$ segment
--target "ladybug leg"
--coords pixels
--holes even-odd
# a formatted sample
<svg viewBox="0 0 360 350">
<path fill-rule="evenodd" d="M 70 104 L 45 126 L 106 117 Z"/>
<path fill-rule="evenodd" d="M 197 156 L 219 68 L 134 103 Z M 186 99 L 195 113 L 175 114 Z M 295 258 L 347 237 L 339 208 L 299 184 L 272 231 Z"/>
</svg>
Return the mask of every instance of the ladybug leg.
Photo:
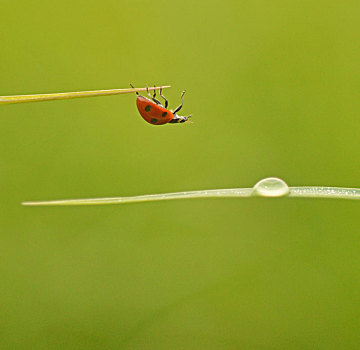
<svg viewBox="0 0 360 350">
<path fill-rule="evenodd" d="M 175 109 L 173 113 L 176 113 L 181 110 L 181 109 L 183 105 L 183 97 L 186 91 L 187 90 L 184 90 L 181 95 L 181 104 Z"/>
<path fill-rule="evenodd" d="M 160 96 L 165 100 L 165 104 L 164 107 L 167 108 L 168 104 L 168 102 L 166 98 L 162 95 L 162 86 L 160 89 Z"/>
<path fill-rule="evenodd" d="M 155 98 L 156 94 L 156 91 L 154 91 L 154 95 L 152 97 L 151 95 L 148 88 L 148 85 L 146 85 L 147 93 L 150 98 L 151 99 L 157 104 L 161 104 L 160 101 L 159 101 Z"/>
<path fill-rule="evenodd" d="M 150 94 L 147 83 L 146 86 L 147 94 L 148 94 L 151 99 L 152 97 Z"/>
<path fill-rule="evenodd" d="M 161 106 L 161 102 L 160 101 L 156 99 L 156 88 L 155 90 L 154 88 L 153 98 L 152 96 L 153 101 L 157 104 L 160 104 Z M 153 87 L 155 88 L 155 86 Z"/>
<path fill-rule="evenodd" d="M 133 85 L 130 83 L 130 86 L 134 89 Z M 140 95 L 139 94 L 136 90 L 136 95 Z"/>
</svg>

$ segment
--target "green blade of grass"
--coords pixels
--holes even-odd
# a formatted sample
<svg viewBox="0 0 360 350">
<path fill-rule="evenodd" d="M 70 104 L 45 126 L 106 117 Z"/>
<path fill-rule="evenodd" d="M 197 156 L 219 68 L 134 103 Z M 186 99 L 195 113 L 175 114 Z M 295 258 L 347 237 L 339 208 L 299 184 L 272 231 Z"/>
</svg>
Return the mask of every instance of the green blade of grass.
<svg viewBox="0 0 360 350">
<path fill-rule="evenodd" d="M 303 186 L 301 187 L 290 187 L 289 197 L 308 198 L 323 198 L 346 199 L 351 199 L 360 200 L 360 189 L 356 188 L 327 187 L 325 186 Z"/>
<path fill-rule="evenodd" d="M 35 102 L 55 100 L 71 99 L 78 98 L 113 95 L 146 91 L 148 89 L 146 87 L 144 88 L 115 89 L 105 90 L 84 91 L 72 92 L 53 93 L 45 94 L 22 95 L 4 96 L 0 96 L 0 105 L 7 104 Z M 153 90 L 163 88 L 168 88 L 171 86 L 165 86 L 153 87 L 149 87 L 148 90 Z"/>
<path fill-rule="evenodd" d="M 99 205 L 129 203 L 166 200 L 179 199 L 204 198 L 247 197 L 272 197 L 325 198 L 350 199 L 360 199 L 360 189 L 356 188 L 345 188 L 335 187 L 313 186 L 289 187 L 283 180 L 276 178 L 267 178 L 260 181 L 252 188 L 215 189 L 211 190 L 206 190 L 182 192 L 158 194 L 145 195 L 126 197 L 93 198 L 85 199 L 54 200 L 52 201 L 41 201 L 23 202 L 22 205 L 31 206 L 67 206 L 90 205 Z"/>
<path fill-rule="evenodd" d="M 94 205 L 117 204 L 124 203 L 141 202 L 165 200 L 178 199 L 222 197 L 245 197 L 251 195 L 252 189 L 220 189 L 218 190 L 192 191 L 171 193 L 157 194 L 133 196 L 129 197 L 115 197 L 103 198 L 81 199 L 57 200 L 52 201 L 30 202 L 23 202 L 22 205 L 33 206 L 49 206 L 49 205 L 53 206 L 60 205 L 64 206 L 85 205 Z"/>
</svg>

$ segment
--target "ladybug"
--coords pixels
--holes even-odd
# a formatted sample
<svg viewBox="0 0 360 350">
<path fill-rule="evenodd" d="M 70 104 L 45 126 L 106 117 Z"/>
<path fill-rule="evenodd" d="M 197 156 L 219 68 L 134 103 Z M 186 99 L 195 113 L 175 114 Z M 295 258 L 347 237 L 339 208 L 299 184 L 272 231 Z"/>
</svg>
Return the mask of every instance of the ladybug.
<svg viewBox="0 0 360 350">
<path fill-rule="evenodd" d="M 169 123 L 182 123 L 187 122 L 191 115 L 187 116 L 180 116 L 175 113 L 180 111 L 183 105 L 183 96 L 185 93 L 185 89 L 181 95 L 181 103 L 174 111 L 167 109 L 168 103 L 167 99 L 162 95 L 162 88 L 160 88 L 160 96 L 165 100 L 164 107 L 160 101 L 156 99 L 156 89 L 152 97 L 149 91 L 147 85 L 147 94 L 149 95 L 150 99 L 141 95 L 137 91 L 136 94 L 138 95 L 136 101 L 137 107 L 140 113 L 144 120 L 153 125 L 161 125 Z"/>
</svg>

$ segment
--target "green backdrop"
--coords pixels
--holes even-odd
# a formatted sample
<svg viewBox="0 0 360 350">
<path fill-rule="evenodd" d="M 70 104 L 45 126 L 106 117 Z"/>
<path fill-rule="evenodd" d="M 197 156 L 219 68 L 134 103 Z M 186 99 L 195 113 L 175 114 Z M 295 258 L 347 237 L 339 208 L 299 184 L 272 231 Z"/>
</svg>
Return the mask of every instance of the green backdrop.
<svg viewBox="0 0 360 350">
<path fill-rule="evenodd" d="M 359 187 L 360 6 L 358 1 L 256 0 L 165 1 L 67 0 L 59 2 L 38 0 L 1 2 L 0 18 L 0 95 L 40 93 L 115 88 L 161 84 L 173 85 L 165 91 L 171 107 L 179 105 L 181 91 L 186 88 L 183 115 L 193 114 L 194 124 L 152 126 L 144 122 L 136 110 L 134 94 L 83 99 L 0 106 L 0 349 L 196 349 L 359 349 L 360 286 L 359 201 L 295 199 L 205 199 L 93 207 L 20 207 L 20 201 L 133 195 L 212 188 L 249 187 L 265 176 L 280 176 L 290 185 L 325 185 Z"/>
</svg>

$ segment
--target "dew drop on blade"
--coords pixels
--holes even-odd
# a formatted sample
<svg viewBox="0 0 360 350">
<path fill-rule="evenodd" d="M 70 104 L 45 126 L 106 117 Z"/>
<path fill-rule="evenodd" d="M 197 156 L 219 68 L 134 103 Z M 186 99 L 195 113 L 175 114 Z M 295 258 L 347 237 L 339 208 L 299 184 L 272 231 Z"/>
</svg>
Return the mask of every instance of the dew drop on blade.
<svg viewBox="0 0 360 350">
<path fill-rule="evenodd" d="M 273 177 L 269 177 L 261 180 L 255 184 L 254 189 L 254 195 L 256 195 L 266 197 L 279 197 L 287 195 L 289 192 L 289 188 L 287 184 L 282 180 L 278 178 Z"/>
</svg>

